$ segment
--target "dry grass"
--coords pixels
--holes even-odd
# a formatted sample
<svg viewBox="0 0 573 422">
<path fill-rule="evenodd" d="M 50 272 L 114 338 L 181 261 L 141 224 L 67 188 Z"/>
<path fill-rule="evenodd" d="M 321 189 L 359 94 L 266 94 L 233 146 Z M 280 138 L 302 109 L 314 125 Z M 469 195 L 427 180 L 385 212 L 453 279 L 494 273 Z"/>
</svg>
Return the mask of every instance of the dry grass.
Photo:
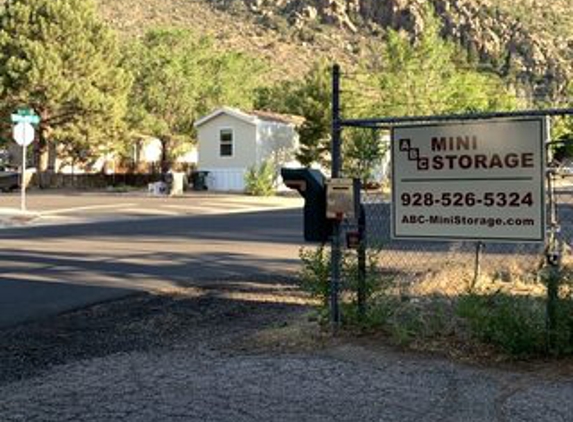
<svg viewBox="0 0 573 422">
<path fill-rule="evenodd" d="M 515 258 L 510 258 L 501 266 L 485 268 L 476 280 L 474 268 L 470 265 L 461 262 L 439 267 L 427 272 L 416 280 L 412 280 L 409 284 L 409 291 L 411 296 L 419 296 L 440 295 L 452 297 L 472 291 L 479 294 L 488 294 L 497 292 L 523 295 L 542 296 L 546 288 L 537 275 L 538 271 L 534 263 L 526 263 L 522 260 Z"/>
</svg>

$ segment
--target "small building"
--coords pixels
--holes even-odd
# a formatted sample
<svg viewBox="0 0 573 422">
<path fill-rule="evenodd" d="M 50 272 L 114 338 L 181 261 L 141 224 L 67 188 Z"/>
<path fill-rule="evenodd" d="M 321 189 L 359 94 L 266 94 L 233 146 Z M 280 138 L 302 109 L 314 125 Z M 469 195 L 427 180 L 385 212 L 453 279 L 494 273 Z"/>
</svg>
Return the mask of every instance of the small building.
<svg viewBox="0 0 573 422">
<path fill-rule="evenodd" d="M 277 169 L 277 188 L 281 191 L 282 183 L 278 174 L 278 168 L 285 166 L 298 166 L 295 156 L 299 146 L 299 138 L 296 128 L 304 120 L 300 117 L 260 111 L 247 112 L 228 107 L 223 107 L 202 118 L 195 123 L 198 140 L 198 170 L 210 172 L 207 178 L 207 185 L 210 190 L 221 191 L 245 191 L 245 175 L 248 169 L 269 161 L 273 163 Z"/>
</svg>

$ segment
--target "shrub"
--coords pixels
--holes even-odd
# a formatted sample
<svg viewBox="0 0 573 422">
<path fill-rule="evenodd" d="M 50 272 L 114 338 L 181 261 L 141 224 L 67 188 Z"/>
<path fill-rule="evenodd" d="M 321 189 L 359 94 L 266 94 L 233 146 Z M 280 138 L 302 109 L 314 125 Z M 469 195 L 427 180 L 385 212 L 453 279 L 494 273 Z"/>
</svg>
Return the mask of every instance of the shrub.
<svg viewBox="0 0 573 422">
<path fill-rule="evenodd" d="M 557 305 L 557 320 L 555 349 L 553 352 L 559 355 L 569 355 L 573 354 L 573 300 L 560 299 Z"/>
<path fill-rule="evenodd" d="M 309 249 L 301 248 L 299 252 L 299 256 L 302 262 L 302 268 L 299 274 L 299 283 L 301 288 L 305 291 L 309 293 L 312 298 L 319 300 L 324 311 L 328 311 L 330 288 L 330 253 L 326 249 L 324 245 L 314 249 Z"/>
<path fill-rule="evenodd" d="M 497 293 L 483 296 L 472 294 L 460 298 L 457 309 L 457 314 L 467 322 L 470 334 L 482 341 L 498 346 L 504 351 L 513 355 L 532 355 L 541 353 L 546 349 L 545 334 L 545 302 L 540 298 L 511 296 L 506 294 Z"/>
<path fill-rule="evenodd" d="M 555 330 L 548 330 L 547 298 L 534 296 L 527 296 L 498 292 L 491 294 L 480 295 L 472 293 L 459 299 L 457 310 L 458 315 L 464 319 L 471 335 L 484 342 L 492 344 L 513 355 L 542 355 L 548 352 L 555 355 L 569 355 L 573 353 L 573 301 L 571 295 L 571 288 L 572 272 L 570 267 L 562 267 L 555 275 L 546 267 L 537 274 L 541 281 L 548 285 L 552 277 L 557 277 L 553 281 L 557 283 L 557 289 L 561 290 L 562 296 L 555 299 Z"/>
<path fill-rule="evenodd" d="M 302 262 L 302 268 L 299 274 L 299 283 L 301 288 L 320 302 L 320 312 L 325 318 L 328 314 L 329 308 L 331 270 L 331 255 L 324 245 L 314 249 L 300 249 L 299 256 Z M 359 272 L 357 259 L 355 253 L 348 253 L 342 256 L 342 264 L 341 275 L 344 282 L 340 287 L 341 305 L 343 322 L 351 325 L 358 324 L 363 325 L 368 322 L 361 318 L 358 309 Z M 368 304 L 374 293 L 380 289 L 380 285 L 384 278 L 380 277 L 377 268 L 377 254 L 370 254 L 367 258 L 367 269 L 364 287 L 364 293 L 365 303 Z M 366 315 L 368 315 L 368 306 L 366 309 Z"/>
<path fill-rule="evenodd" d="M 365 313 L 361 314 L 357 305 L 358 279 L 359 274 L 356 253 L 348 252 L 343 255 L 341 272 L 343 283 L 340 287 L 342 322 L 346 327 L 383 331 L 395 344 L 421 346 L 432 345 L 440 347 L 451 343 L 448 339 L 467 340 L 467 334 L 484 344 L 490 344 L 507 354 L 519 357 L 541 355 L 551 352 L 556 355 L 573 355 L 573 299 L 571 295 L 572 271 L 561 271 L 560 276 L 561 296 L 556 302 L 556 326 L 550 343 L 547 325 L 547 300 L 542 296 L 513 294 L 499 290 L 480 294 L 472 292 L 462 296 L 447 297 L 439 293 L 408 296 L 400 295 L 400 290 L 393 276 L 385 276 L 380 272 L 377 254 L 369 254 L 367 262 L 367 276 L 365 280 Z M 300 287 L 320 302 L 319 310 L 324 322 L 328 316 L 330 293 L 330 275 L 331 253 L 324 245 L 315 249 L 301 249 L 300 254 L 302 269 L 300 273 Z M 538 275 L 542 280 L 546 278 L 542 272 Z"/>
<path fill-rule="evenodd" d="M 276 172 L 274 166 L 268 161 L 263 163 L 260 167 L 253 166 L 248 169 L 245 178 L 245 189 L 246 193 L 256 196 L 272 196 L 275 192 Z"/>
</svg>

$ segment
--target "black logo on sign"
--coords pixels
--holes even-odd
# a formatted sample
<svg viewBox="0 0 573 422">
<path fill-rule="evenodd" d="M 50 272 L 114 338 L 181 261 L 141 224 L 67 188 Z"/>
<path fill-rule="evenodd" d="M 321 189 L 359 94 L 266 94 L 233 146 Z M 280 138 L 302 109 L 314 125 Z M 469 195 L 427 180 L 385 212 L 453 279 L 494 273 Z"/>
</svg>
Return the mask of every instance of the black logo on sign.
<svg viewBox="0 0 573 422">
<path fill-rule="evenodd" d="M 429 159 L 425 157 L 421 157 L 419 148 L 415 148 L 411 146 L 411 138 L 400 138 L 399 141 L 399 151 L 407 153 L 408 161 L 416 161 L 418 170 L 429 170 Z"/>
</svg>

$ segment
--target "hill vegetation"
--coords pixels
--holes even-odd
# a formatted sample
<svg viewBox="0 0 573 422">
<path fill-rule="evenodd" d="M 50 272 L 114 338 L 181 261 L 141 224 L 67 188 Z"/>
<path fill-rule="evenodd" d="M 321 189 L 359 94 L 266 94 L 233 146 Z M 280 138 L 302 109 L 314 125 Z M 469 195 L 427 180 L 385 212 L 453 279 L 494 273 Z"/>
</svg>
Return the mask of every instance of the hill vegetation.
<svg viewBox="0 0 573 422">
<path fill-rule="evenodd" d="M 102 14 L 109 23 L 126 35 L 140 34 L 150 27 L 167 24 L 192 28 L 200 33 L 213 35 L 221 48 L 232 48 L 262 57 L 269 61 L 275 78 L 282 79 L 300 76 L 310 69 L 316 58 L 339 61 L 345 67 L 352 67 L 379 45 L 385 32 L 389 29 L 406 31 L 412 39 L 417 39 L 427 25 L 426 6 L 431 5 L 435 10 L 442 26 L 442 36 L 460 44 L 484 65 L 491 67 L 502 76 L 507 76 L 531 86 L 536 95 L 556 97 L 563 93 L 573 70 L 573 0 L 384 0 L 191 0 L 98 0 Z"/>
<path fill-rule="evenodd" d="M 330 89 L 329 64 L 335 61 L 343 65 L 344 110 L 355 116 L 425 114 L 567 104 L 567 89 L 571 72 L 572 31 L 567 16 L 560 15 L 573 0 L 559 0 L 551 3 L 527 1 L 514 8 L 509 0 L 389 0 L 382 2 L 375 0 L 121 0 L 6 0 L 0 18 L 0 97 L 4 117 L 19 107 L 30 106 L 42 115 L 41 140 L 36 152 L 36 164 L 42 164 L 39 156 L 56 146 L 85 161 L 96 155 L 127 152 L 134 137 L 149 136 L 160 138 L 164 147 L 164 167 L 194 141 L 194 120 L 219 105 L 267 109 L 304 116 L 300 162 L 309 165 L 316 162 L 328 163 Z M 368 161 L 377 158 L 378 150 L 365 151 L 371 142 L 349 132 L 350 156 Z M 553 25 L 549 28 L 538 23 L 537 14 Z M 358 162 L 348 168 L 364 168 Z M 5 133 L 10 129 L 3 118 Z"/>
</svg>

